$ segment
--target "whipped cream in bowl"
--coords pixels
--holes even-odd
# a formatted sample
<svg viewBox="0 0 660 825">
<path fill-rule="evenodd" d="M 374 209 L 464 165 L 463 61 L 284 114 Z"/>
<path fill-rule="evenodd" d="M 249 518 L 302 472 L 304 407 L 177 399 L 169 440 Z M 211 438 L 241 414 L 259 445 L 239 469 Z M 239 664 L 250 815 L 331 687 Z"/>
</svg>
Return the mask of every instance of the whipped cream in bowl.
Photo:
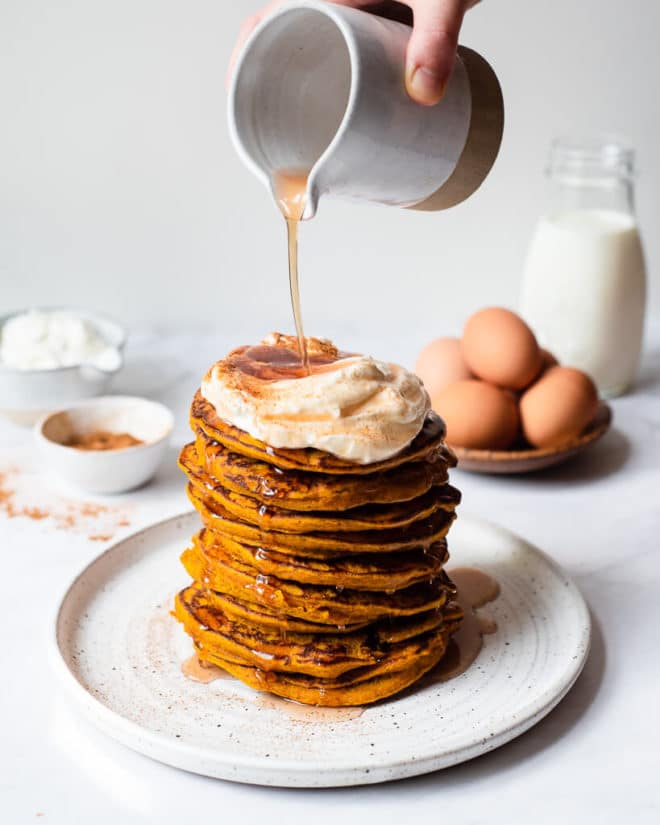
<svg viewBox="0 0 660 825">
<path fill-rule="evenodd" d="M 296 338 L 273 333 L 255 347 L 240 347 L 210 368 L 202 381 L 201 394 L 224 420 L 275 448 L 313 448 L 327 452 L 345 460 L 367 465 L 387 459 L 406 448 L 421 430 L 430 407 L 430 399 L 421 381 L 412 373 L 397 365 L 377 360 L 369 356 L 341 353 L 331 342 L 313 338 L 306 339 L 311 368 L 309 374 L 299 363 Z"/>
<path fill-rule="evenodd" d="M 108 341 L 93 321 L 72 311 L 62 310 L 31 310 L 8 317 L 0 328 L 0 364 L 7 368 L 22 370 L 54 369 L 87 363 L 106 371 L 111 371 L 118 365 L 119 355 L 117 343 Z"/>
<path fill-rule="evenodd" d="M 118 325 L 100 316 L 83 311 L 64 309 L 32 309 L 0 317 L 0 412 L 18 423 L 31 424 L 47 410 L 106 392 L 113 375 L 117 373 L 123 364 L 122 352 L 125 341 L 125 333 Z"/>
</svg>

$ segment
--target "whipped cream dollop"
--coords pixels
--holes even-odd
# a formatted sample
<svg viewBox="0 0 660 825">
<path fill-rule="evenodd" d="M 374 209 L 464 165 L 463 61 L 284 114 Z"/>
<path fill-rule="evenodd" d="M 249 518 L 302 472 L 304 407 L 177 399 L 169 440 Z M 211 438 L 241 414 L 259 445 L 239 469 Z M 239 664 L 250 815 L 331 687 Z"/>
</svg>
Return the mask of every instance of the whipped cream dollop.
<svg viewBox="0 0 660 825">
<path fill-rule="evenodd" d="M 210 368 L 202 382 L 201 393 L 221 418 L 275 448 L 315 448 L 359 464 L 371 464 L 388 458 L 405 449 L 421 430 L 430 405 L 429 395 L 417 377 L 402 367 L 362 355 L 341 354 L 330 342 L 312 338 L 307 339 L 311 375 L 300 368 L 295 338 L 273 333 L 255 347 L 240 347 Z"/>
<path fill-rule="evenodd" d="M 109 346 L 90 322 L 72 312 L 61 310 L 44 311 L 33 310 L 10 317 L 0 329 L 0 364 L 13 369 L 24 370 L 39 370 L 73 366 L 88 362 L 103 370 L 111 371 L 117 368 L 120 358 L 116 348 Z"/>
</svg>

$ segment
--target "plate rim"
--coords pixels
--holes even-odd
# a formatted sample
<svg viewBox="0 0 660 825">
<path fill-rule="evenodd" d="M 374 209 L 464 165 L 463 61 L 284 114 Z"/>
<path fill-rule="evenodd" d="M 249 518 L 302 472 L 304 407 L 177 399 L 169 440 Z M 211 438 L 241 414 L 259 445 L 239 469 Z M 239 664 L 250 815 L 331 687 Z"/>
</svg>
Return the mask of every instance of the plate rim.
<svg viewBox="0 0 660 825">
<path fill-rule="evenodd" d="M 463 511 L 461 521 L 479 529 L 491 530 L 504 537 L 511 537 L 541 559 L 569 589 L 578 617 L 580 630 L 575 645 L 577 655 L 572 666 L 555 685 L 544 689 L 521 719 L 488 737 L 435 754 L 425 754 L 411 760 L 386 758 L 361 764 L 330 765 L 326 762 L 275 760 L 265 763 L 263 758 L 247 754 L 210 753 L 207 748 L 174 740 L 167 734 L 153 731 L 115 711 L 94 695 L 78 680 L 66 661 L 59 640 L 60 621 L 67 602 L 81 578 L 104 559 L 156 529 L 173 527 L 179 520 L 196 516 L 196 510 L 188 509 L 173 516 L 151 523 L 113 543 L 82 566 L 58 599 L 50 625 L 48 657 L 61 685 L 87 717 L 101 732 L 134 751 L 167 765 L 208 777 L 264 786 L 312 788 L 357 786 L 407 778 L 448 768 L 487 753 L 520 736 L 536 724 L 556 707 L 572 688 L 583 669 L 590 652 L 592 624 L 590 610 L 579 588 L 557 561 L 516 533 L 488 519 Z M 240 767 L 249 770 L 251 778 L 239 772 Z M 190 767 L 190 759 L 197 760 L 197 767 Z M 207 763 L 206 769 L 199 766 L 200 761 Z"/>
</svg>

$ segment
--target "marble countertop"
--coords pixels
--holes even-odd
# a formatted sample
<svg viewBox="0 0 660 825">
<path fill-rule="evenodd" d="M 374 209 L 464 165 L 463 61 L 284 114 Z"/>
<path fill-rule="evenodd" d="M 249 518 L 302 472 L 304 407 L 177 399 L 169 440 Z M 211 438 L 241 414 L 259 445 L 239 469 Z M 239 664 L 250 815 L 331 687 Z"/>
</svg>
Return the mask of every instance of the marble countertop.
<svg viewBox="0 0 660 825">
<path fill-rule="evenodd" d="M 416 819 L 500 823 L 652 823 L 658 822 L 660 633 L 660 325 L 650 330 L 640 382 L 633 393 L 614 401 L 614 428 L 598 446 L 573 462 L 535 476 L 511 478 L 476 476 L 456 471 L 452 481 L 464 491 L 463 509 L 508 527 L 552 555 L 574 577 L 591 607 L 594 623 L 592 651 L 583 674 L 559 707 L 527 734 L 488 755 L 446 771 L 386 785 L 319 791 L 273 789 L 238 785 L 187 774 L 138 755 L 98 733 L 68 703 L 50 672 L 47 651 L 57 602 L 73 576 L 109 543 L 157 520 L 188 509 L 181 476 L 175 466 L 176 445 L 187 439 L 186 407 L 207 365 L 228 348 L 229 336 L 145 333 L 131 338 L 126 367 L 114 389 L 154 397 L 173 408 L 177 421 L 171 455 L 152 484 L 132 494 L 109 498 L 83 498 L 63 488 L 39 468 L 29 432 L 0 422 L 0 530 L 4 592 L 1 653 L 3 684 L 0 701 L 0 819 L 10 825 L 39 821 L 70 825 L 77 823 L 188 823 L 194 821 L 302 823 L 404 822 Z M 414 345 L 391 340 L 361 343 L 379 355 L 411 363 Z"/>
</svg>

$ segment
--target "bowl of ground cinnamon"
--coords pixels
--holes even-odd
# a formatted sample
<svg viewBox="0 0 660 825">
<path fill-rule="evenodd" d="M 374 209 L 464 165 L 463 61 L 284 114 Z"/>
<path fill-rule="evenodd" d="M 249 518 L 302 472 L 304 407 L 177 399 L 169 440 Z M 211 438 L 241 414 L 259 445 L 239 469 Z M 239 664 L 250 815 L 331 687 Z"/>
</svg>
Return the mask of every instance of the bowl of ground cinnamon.
<svg viewBox="0 0 660 825">
<path fill-rule="evenodd" d="M 143 398 L 123 396 L 106 396 L 82 402 L 44 416 L 36 425 L 35 436 L 39 451 L 46 466 L 71 485 L 86 492 L 105 494 L 124 492 L 142 485 L 152 478 L 161 463 L 166 450 L 173 425 L 173 415 L 164 405 Z"/>
</svg>

